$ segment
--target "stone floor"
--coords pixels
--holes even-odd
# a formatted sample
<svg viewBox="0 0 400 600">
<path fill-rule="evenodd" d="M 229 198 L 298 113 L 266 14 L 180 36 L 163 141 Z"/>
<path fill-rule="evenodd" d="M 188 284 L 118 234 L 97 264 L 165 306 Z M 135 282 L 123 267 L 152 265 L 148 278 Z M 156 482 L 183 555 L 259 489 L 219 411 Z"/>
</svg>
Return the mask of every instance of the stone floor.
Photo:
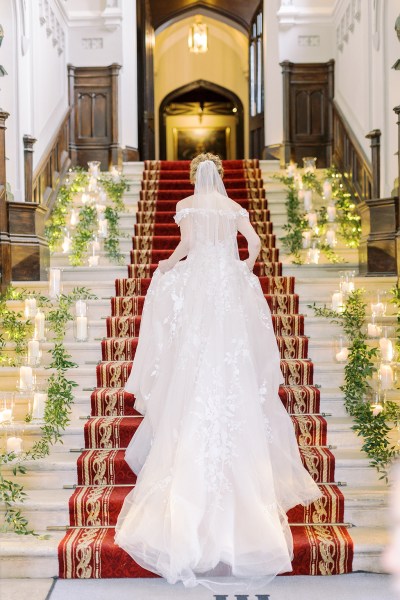
<svg viewBox="0 0 400 600">
<path fill-rule="evenodd" d="M 184 588 L 183 584 L 169 585 L 163 578 L 155 579 L 91 580 L 9 579 L 0 581 L 0 600 L 107 600 L 117 595 L 119 600 L 214 600 L 215 596 L 207 589 L 200 586 L 189 590 Z M 264 594 L 269 596 L 269 600 L 330 600 L 400 600 L 391 588 L 391 578 L 385 575 L 355 573 L 347 575 L 326 577 L 278 577 L 270 585 Z M 234 600 L 240 596 L 226 596 L 226 600 Z M 248 600 L 256 600 L 257 596 L 248 595 Z M 239 600 L 247 600 L 246 596 L 242 596 Z"/>
</svg>

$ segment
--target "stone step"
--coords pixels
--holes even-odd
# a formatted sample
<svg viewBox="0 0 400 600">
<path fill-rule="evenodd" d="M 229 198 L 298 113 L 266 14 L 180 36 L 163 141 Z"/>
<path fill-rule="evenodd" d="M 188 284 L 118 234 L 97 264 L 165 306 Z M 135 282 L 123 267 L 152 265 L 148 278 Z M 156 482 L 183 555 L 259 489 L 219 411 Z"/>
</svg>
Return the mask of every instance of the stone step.
<svg viewBox="0 0 400 600">
<path fill-rule="evenodd" d="M 20 536 L 14 534 L 0 535 L 0 578 L 17 578 L 26 577 L 33 578 L 56 577 L 58 573 L 58 563 L 57 550 L 59 542 L 64 537 L 65 531 L 50 532 L 49 540 L 38 539 L 33 537 L 26 537 L 22 545 Z M 354 527 L 349 530 L 354 542 L 354 550 L 353 571 L 382 572 L 382 566 L 380 560 L 381 554 L 388 541 L 388 535 L 385 529 L 381 527 Z M 47 531 L 43 529 L 42 534 L 49 535 Z"/>
<path fill-rule="evenodd" d="M 49 456 L 44 459 L 36 461 L 26 461 L 27 473 L 14 478 L 11 474 L 11 464 L 3 468 L 4 477 L 10 477 L 24 485 L 25 489 L 54 489 L 61 488 L 65 485 L 72 485 L 77 484 L 77 474 L 76 463 L 79 456 L 77 452 L 58 451 L 53 448 Z M 368 457 L 359 450 L 354 448 L 337 448 L 332 450 L 336 460 L 335 481 L 345 482 L 353 487 L 368 486 L 378 486 L 386 489 L 386 485 L 378 476 L 375 470 L 370 467 Z"/>
<path fill-rule="evenodd" d="M 36 531 L 44 531 L 49 527 L 69 525 L 69 518 L 68 501 L 73 492 L 73 489 L 54 489 L 50 495 L 43 489 L 29 490 L 27 497 L 23 503 L 17 503 L 16 507 L 20 508 L 32 528 Z M 345 509 L 344 522 L 350 523 L 355 527 L 369 526 L 373 520 L 374 527 L 386 527 L 388 520 L 388 491 L 373 486 L 364 488 L 351 488 L 346 485 L 340 488 L 345 498 Z M 1 510 L 0 515 L 5 512 Z"/>
</svg>

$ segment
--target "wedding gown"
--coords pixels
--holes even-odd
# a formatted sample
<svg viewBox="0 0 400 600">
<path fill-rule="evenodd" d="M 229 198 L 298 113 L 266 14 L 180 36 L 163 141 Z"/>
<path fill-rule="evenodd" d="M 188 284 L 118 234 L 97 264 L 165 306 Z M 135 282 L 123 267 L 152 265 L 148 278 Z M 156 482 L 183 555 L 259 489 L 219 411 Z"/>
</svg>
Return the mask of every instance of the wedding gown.
<svg viewBox="0 0 400 600">
<path fill-rule="evenodd" d="M 126 390 L 135 394 L 135 407 L 144 417 L 125 453 L 125 460 L 137 476 L 136 486 L 126 497 L 117 522 L 115 540 L 138 564 L 174 583 L 180 581 L 188 588 L 201 584 L 218 593 L 258 591 L 279 573 L 291 571 L 294 544 L 285 512 L 296 505 L 309 503 L 321 496 L 319 488 L 302 465 L 292 422 L 278 396 L 279 385 L 283 383 L 279 354 L 269 309 L 258 279 L 238 255 L 237 234 L 241 221 L 248 219 L 248 212 L 229 199 L 220 178 L 217 185 L 188 199 L 188 206 L 178 211 L 173 219 L 190 230 L 190 249 L 186 259 L 163 274 L 159 268 L 155 271 L 144 303 L 138 344 Z"/>
</svg>

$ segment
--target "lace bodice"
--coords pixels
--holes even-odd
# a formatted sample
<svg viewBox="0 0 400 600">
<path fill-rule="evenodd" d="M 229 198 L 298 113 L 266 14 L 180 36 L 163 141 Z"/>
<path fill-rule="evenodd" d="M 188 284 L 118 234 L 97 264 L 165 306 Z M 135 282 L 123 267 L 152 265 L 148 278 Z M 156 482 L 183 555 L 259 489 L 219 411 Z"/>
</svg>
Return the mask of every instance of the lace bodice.
<svg viewBox="0 0 400 600">
<path fill-rule="evenodd" d="M 241 218 L 249 218 L 249 212 L 243 208 L 238 209 L 228 208 L 192 207 L 186 207 L 177 211 L 174 217 L 175 222 L 180 225 L 183 219 L 188 220 L 188 226 L 190 241 L 190 254 L 194 252 L 209 252 L 215 250 L 227 252 L 231 257 L 238 258 L 237 236 L 238 226 L 238 220 Z"/>
</svg>

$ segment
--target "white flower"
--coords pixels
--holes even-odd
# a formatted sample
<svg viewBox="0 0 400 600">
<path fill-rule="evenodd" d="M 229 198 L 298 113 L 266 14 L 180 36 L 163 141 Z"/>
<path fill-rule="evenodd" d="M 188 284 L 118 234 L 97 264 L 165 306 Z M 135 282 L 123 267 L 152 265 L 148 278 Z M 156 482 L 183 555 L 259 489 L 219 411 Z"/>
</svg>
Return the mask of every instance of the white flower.
<svg viewBox="0 0 400 600">
<path fill-rule="evenodd" d="M 383 409 L 382 405 L 376 405 L 372 412 L 372 415 L 375 417 L 379 415 L 383 410 Z"/>
</svg>

